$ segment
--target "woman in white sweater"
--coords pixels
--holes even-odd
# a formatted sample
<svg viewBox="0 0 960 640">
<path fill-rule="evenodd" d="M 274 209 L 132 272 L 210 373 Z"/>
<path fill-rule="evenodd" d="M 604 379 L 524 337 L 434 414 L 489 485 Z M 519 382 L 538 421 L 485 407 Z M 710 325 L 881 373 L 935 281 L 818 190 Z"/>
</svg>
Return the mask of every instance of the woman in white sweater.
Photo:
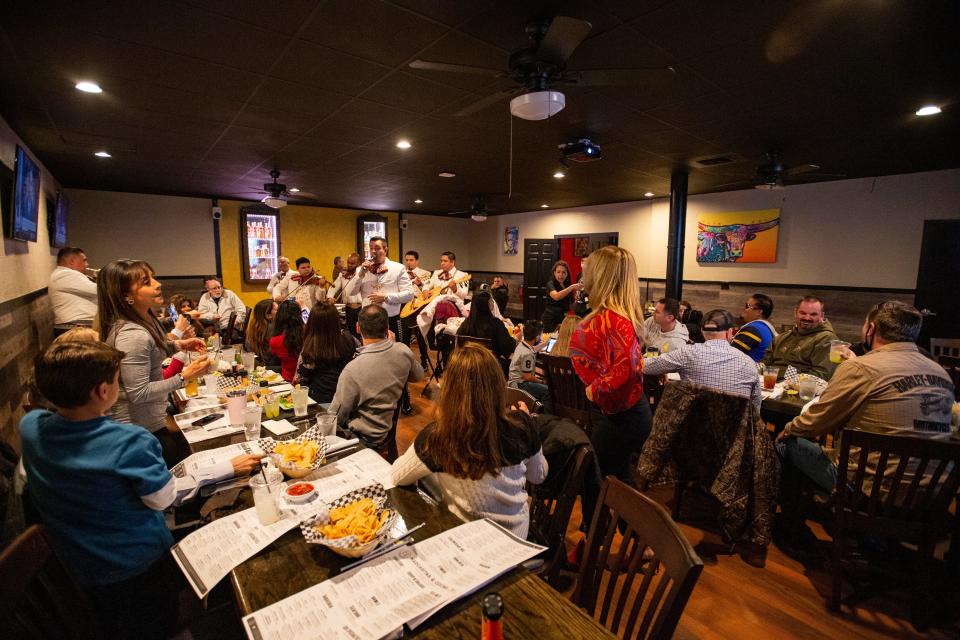
<svg viewBox="0 0 960 640">
<path fill-rule="evenodd" d="M 505 407 L 505 380 L 500 366 L 491 352 L 476 344 L 466 344 L 457 348 L 445 369 L 443 384 L 436 404 L 435 421 L 420 432 L 412 446 L 392 466 L 392 479 L 396 485 L 410 484 L 435 472 L 448 508 L 463 519 L 488 518 L 526 539 L 529 526 L 529 509 L 525 483 L 541 484 L 547 475 L 547 465 L 538 435 L 522 403 L 520 409 L 507 411 Z"/>
</svg>

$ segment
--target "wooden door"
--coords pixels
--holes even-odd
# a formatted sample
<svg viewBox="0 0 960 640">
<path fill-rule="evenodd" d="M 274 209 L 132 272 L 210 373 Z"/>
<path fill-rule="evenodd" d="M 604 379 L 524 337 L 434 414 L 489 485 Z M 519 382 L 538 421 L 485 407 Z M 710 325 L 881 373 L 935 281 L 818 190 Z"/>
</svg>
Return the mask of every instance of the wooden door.
<svg viewBox="0 0 960 640">
<path fill-rule="evenodd" d="M 960 269 L 960 220 L 926 220 L 924 226 L 914 305 L 922 311 L 928 310 L 932 314 L 925 317 L 920 342 L 925 347 L 931 337 L 942 337 L 951 338 L 960 337 Z"/>
<path fill-rule="evenodd" d="M 544 239 L 524 239 L 523 315 L 524 319 L 539 319 L 542 315 L 546 293 L 545 286 L 551 276 L 551 268 L 557 257 L 557 244 L 554 238 Z"/>
</svg>

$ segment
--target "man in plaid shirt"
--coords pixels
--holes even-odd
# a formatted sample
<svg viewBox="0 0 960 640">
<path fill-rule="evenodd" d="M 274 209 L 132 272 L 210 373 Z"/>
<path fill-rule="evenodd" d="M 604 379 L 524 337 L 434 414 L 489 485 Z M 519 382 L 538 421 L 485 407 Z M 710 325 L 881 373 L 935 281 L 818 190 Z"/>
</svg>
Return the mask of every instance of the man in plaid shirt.
<svg viewBox="0 0 960 640">
<path fill-rule="evenodd" d="M 722 309 L 714 309 L 704 315 L 701 327 L 706 341 L 700 344 L 688 345 L 681 349 L 645 359 L 643 373 L 647 375 L 659 375 L 678 371 L 682 379 L 725 393 L 751 398 L 759 411 L 762 400 L 757 365 L 749 356 L 733 347 L 730 342 L 735 333 L 733 318 L 730 313 Z"/>
</svg>

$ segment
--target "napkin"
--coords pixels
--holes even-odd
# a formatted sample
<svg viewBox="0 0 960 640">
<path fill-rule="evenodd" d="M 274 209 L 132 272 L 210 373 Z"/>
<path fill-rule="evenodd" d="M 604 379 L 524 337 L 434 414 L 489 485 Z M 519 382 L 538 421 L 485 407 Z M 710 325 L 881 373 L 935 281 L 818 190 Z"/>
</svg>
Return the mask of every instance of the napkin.
<svg viewBox="0 0 960 640">
<path fill-rule="evenodd" d="M 275 435 L 283 435 L 289 433 L 296 432 L 297 428 L 292 425 L 287 419 L 282 419 L 280 420 L 266 420 L 261 422 L 262 426 Z"/>
</svg>

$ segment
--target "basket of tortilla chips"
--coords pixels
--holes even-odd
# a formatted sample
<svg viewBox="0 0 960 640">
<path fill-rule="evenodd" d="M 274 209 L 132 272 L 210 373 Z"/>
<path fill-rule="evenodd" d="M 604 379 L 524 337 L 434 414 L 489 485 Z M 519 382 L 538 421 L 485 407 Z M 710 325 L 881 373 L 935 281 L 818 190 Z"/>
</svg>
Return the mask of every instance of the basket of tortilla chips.
<svg viewBox="0 0 960 640">
<path fill-rule="evenodd" d="M 301 523 L 300 528 L 307 542 L 326 546 L 336 553 L 345 557 L 358 558 L 372 551 L 388 537 L 389 532 L 397 521 L 398 515 L 394 509 L 386 508 L 387 494 L 383 486 L 378 483 L 349 492 L 331 503 L 328 514 L 320 514 Z"/>
<path fill-rule="evenodd" d="M 281 441 L 275 443 L 270 453 L 280 470 L 290 478 L 301 478 L 305 477 L 325 464 L 327 446 L 326 439 L 321 435 L 318 427 L 314 426 L 293 440 Z"/>
</svg>

